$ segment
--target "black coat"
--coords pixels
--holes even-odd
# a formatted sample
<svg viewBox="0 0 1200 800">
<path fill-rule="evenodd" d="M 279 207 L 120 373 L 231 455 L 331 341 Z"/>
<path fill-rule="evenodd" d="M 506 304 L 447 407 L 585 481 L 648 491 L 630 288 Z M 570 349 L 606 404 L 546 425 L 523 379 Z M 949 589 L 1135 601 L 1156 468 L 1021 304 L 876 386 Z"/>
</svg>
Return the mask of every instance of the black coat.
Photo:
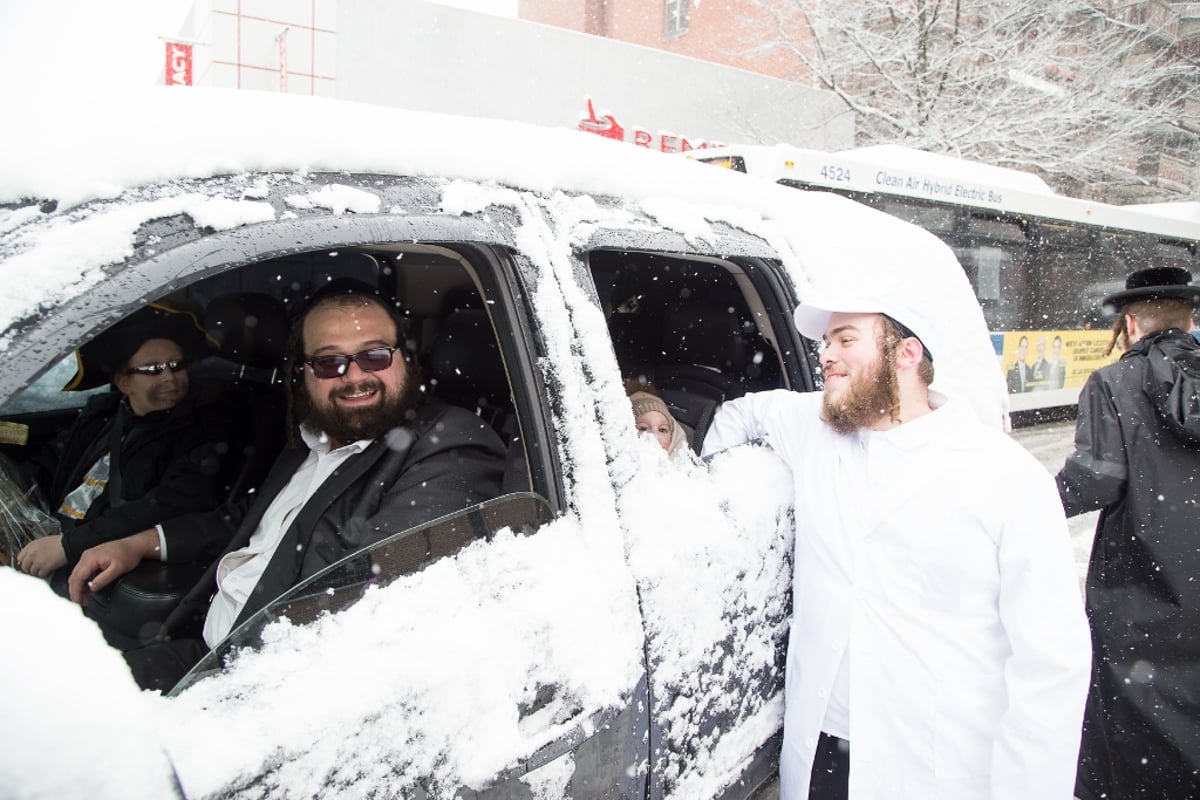
<svg viewBox="0 0 1200 800">
<path fill-rule="evenodd" d="M 1075 449 L 1056 478 L 1068 516 L 1101 508 L 1087 579 L 1087 608 L 1092 626 L 1095 662 L 1080 760 L 1081 795 L 1087 798 L 1106 791 L 1110 798 L 1167 798 L 1200 797 L 1200 397 L 1200 344 L 1181 330 L 1168 330 L 1143 337 L 1119 362 L 1093 372 L 1080 394 Z"/>
<path fill-rule="evenodd" d="M 77 562 L 84 549 L 149 528 L 162 521 L 185 513 L 212 509 L 224 501 L 237 452 L 231 408 L 193 387 L 176 407 L 136 417 L 123 405 L 121 393 L 113 392 L 90 398 L 75 422 L 22 468 L 26 478 L 36 483 L 53 513 L 81 483 L 86 474 L 111 445 L 113 425 L 124 426 L 111 470 L 120 474 L 119 492 L 114 493 L 113 479 L 89 507 L 81 521 L 58 515 L 63 527 L 62 544 L 70 566 Z"/>
<path fill-rule="evenodd" d="M 429 398 L 421 405 L 413 421 L 378 438 L 363 452 L 350 457 L 324 482 L 296 516 L 235 623 L 235 627 L 284 591 L 347 555 L 398 532 L 500 495 L 506 449 L 493 429 L 469 411 Z M 245 547 L 273 500 L 285 487 L 310 452 L 305 446 L 283 451 L 257 493 L 242 503 L 224 506 L 208 514 L 192 515 L 163 524 L 169 559 L 176 560 L 180 548 L 193 546 L 205 537 L 228 544 L 225 553 Z M 215 591 L 217 561 L 163 624 L 163 636 L 177 635 L 202 618 Z M 412 442 L 407 448 L 388 446 L 397 442 Z"/>
</svg>

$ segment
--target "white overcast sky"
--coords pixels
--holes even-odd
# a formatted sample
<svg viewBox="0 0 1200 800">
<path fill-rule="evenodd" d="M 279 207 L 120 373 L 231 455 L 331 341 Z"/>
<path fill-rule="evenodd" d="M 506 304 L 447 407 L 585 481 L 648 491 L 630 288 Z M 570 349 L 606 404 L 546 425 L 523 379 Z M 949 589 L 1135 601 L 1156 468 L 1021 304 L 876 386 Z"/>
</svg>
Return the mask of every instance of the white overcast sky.
<svg viewBox="0 0 1200 800">
<path fill-rule="evenodd" d="M 46 86 L 51 90 L 95 86 L 141 86 L 159 83 L 164 59 L 162 38 L 178 34 L 191 8 L 192 0 L 0 0 L 0 96 L 11 94 L 17 87 Z M 505 16 L 516 16 L 518 0 L 435 0 L 441 4 Z"/>
<path fill-rule="evenodd" d="M 107 0 L 103 3 L 84 0 L 0 0 L 0 89 L 7 93 L 20 86 L 38 85 L 65 90 L 82 86 L 148 86 L 159 82 L 164 59 L 162 38 L 178 33 L 191 5 L 190 0 Z"/>
</svg>

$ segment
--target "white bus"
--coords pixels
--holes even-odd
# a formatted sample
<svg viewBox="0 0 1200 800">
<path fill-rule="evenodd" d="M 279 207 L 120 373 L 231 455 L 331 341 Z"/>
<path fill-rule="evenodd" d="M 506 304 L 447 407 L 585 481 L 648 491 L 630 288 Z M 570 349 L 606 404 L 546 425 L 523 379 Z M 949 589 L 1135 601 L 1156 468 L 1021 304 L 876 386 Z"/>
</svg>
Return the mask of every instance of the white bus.
<svg viewBox="0 0 1200 800">
<path fill-rule="evenodd" d="M 1057 195 L 1039 178 L 1031 174 L 893 146 L 880 146 L 830 153 L 780 146 L 743 146 L 689 152 L 688 157 L 802 189 L 836 192 L 929 230 L 952 247 L 973 285 L 990 329 L 998 363 L 1008 379 L 1011 407 L 1016 412 L 1075 405 L 1080 388 L 1093 369 L 1117 359 L 1119 350 L 1106 358 L 1102 354 L 1110 339 L 1112 316 L 1101 308 L 1101 298 L 1122 288 L 1128 272 L 1155 265 L 1182 266 L 1195 274 L 1200 267 L 1200 203 L 1115 206 Z"/>
</svg>

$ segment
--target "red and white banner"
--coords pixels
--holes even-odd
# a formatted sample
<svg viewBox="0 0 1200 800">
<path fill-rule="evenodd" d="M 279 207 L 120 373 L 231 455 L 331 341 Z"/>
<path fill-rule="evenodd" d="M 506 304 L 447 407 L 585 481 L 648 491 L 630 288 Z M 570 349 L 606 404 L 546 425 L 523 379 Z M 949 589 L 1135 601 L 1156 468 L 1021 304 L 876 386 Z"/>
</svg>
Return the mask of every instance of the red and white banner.
<svg viewBox="0 0 1200 800">
<path fill-rule="evenodd" d="M 165 85 L 172 85 L 191 86 L 193 78 L 193 50 L 192 45 L 167 41 L 166 46 Z"/>
</svg>

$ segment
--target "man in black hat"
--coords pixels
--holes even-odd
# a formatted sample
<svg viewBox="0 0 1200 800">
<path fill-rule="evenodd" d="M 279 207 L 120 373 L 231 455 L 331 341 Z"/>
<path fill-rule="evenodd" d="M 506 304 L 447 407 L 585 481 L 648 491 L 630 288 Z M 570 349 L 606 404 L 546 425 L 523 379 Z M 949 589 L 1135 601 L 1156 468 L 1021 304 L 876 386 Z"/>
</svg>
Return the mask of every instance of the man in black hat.
<svg viewBox="0 0 1200 800">
<path fill-rule="evenodd" d="M 176 543 L 213 535 L 229 544 L 223 553 L 163 624 L 155 643 L 125 652 L 134 677 L 145 688 L 168 689 L 226 635 L 288 589 L 344 557 L 401 531 L 492 498 L 500 494 L 505 452 L 499 436 L 481 419 L 464 409 L 448 405 L 422 391 L 419 368 L 405 348 L 404 323 L 394 307 L 369 290 L 327 291 L 310 304 L 295 326 L 289 346 L 292 377 L 288 399 L 292 441 L 253 496 L 207 513 L 161 519 L 161 525 L 87 551 L 70 577 L 71 598 L 86 605 L 89 589 L 95 592 L 146 558 L 170 559 Z"/>
<path fill-rule="evenodd" d="M 228 470 L 232 468 L 231 423 L 227 408 L 190 387 L 187 363 L 210 352 L 207 336 L 192 314 L 152 303 L 105 331 L 77 351 L 77 373 L 65 390 L 89 389 L 111 383 L 115 390 L 90 399 L 75 422 L 21 469 L 25 480 L 36 487 L 61 525 L 62 534 L 37 538 L 19 551 L 15 565 L 25 573 L 51 578 L 55 589 L 66 595 L 66 572 L 87 548 L 139 531 L 163 517 L 216 507 L 223 498 Z"/>
<path fill-rule="evenodd" d="M 1113 337 L 1124 342 L 1122 359 L 1093 373 L 1080 393 L 1075 448 L 1056 478 L 1068 516 L 1101 508 L 1087 579 L 1087 609 L 1092 627 L 1094 662 L 1081 748 L 1076 793 L 1078 798 L 1200 798 L 1200 570 L 1200 345 L 1188 334 L 1200 291 L 1184 268 L 1155 267 L 1130 274 L 1124 290 L 1104 299 L 1118 313 Z"/>
</svg>

